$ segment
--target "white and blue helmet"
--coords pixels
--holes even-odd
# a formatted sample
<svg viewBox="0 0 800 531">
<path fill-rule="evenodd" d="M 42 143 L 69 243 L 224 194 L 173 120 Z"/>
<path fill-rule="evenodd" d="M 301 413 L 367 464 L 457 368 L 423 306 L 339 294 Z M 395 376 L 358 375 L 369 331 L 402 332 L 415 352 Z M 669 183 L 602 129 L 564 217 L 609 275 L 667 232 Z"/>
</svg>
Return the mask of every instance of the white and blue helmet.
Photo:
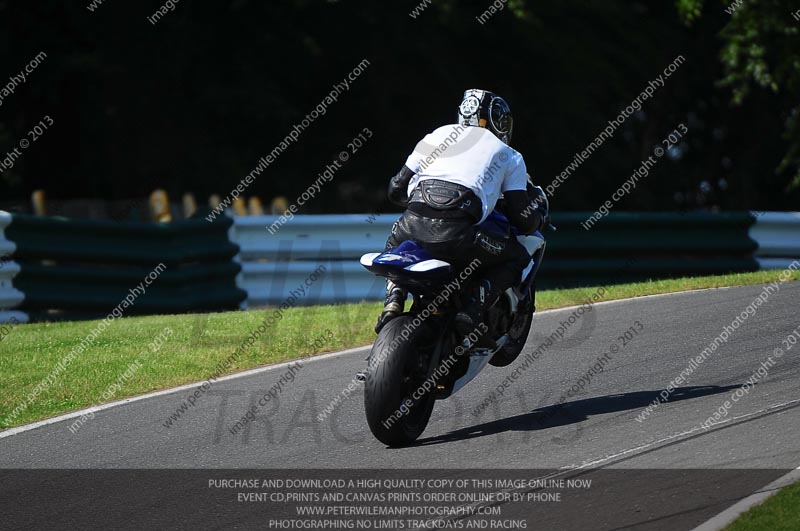
<svg viewBox="0 0 800 531">
<path fill-rule="evenodd" d="M 463 99 L 459 107 L 458 123 L 462 125 L 487 128 L 504 143 L 508 144 L 511 138 L 513 126 L 513 118 L 508 103 L 501 97 L 491 92 L 478 89 L 470 89 L 464 92 Z"/>
</svg>

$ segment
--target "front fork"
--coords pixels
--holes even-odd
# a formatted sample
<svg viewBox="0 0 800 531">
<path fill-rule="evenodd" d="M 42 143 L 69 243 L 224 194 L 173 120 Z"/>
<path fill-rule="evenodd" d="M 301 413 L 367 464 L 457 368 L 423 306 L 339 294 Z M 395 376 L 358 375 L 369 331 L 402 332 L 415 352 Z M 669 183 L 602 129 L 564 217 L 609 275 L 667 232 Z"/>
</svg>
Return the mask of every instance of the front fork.
<svg viewBox="0 0 800 531">
<path fill-rule="evenodd" d="M 519 298 L 523 300 L 528 297 L 532 285 L 539 270 L 546 247 L 546 243 L 543 238 L 542 238 L 538 246 L 532 255 L 533 266 L 523 281 L 517 294 Z"/>
</svg>

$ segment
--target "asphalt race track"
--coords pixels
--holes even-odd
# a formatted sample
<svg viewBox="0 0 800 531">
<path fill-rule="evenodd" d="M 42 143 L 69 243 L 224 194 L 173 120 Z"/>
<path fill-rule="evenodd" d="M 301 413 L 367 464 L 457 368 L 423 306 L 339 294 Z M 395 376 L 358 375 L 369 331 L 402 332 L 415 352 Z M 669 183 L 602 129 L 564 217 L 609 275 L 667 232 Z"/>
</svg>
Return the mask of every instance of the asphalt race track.
<svg viewBox="0 0 800 531">
<path fill-rule="evenodd" d="M 391 450 L 373 439 L 364 420 L 361 386 L 322 422 L 316 418 L 363 367 L 367 349 L 307 361 L 277 398 L 255 412 L 255 419 L 233 434 L 230 429 L 288 369 L 285 365 L 253 375 L 215 383 L 170 429 L 163 424 L 191 391 L 162 395 L 101 411 L 74 434 L 68 428 L 73 418 L 0 438 L 0 467 L 7 469 L 424 469 L 535 470 L 541 473 L 597 478 L 607 486 L 573 497 L 586 510 L 576 511 L 567 503 L 537 509 L 537 529 L 691 529 L 746 495 L 800 465 L 800 345 L 775 357 L 788 335 L 800 325 L 800 282 L 782 284 L 754 314 L 748 316 L 713 353 L 646 418 L 636 417 L 763 291 L 764 285 L 708 290 L 598 304 L 581 318 L 492 403 L 476 417 L 472 412 L 521 362 L 505 368 L 490 367 L 455 397 L 437 404 L 428 428 L 415 446 Z M 533 350 L 574 311 L 566 309 L 538 314 L 524 354 Z M 3 470 L 1 500 L 46 480 L 42 474 Z M 195 521 L 194 526 L 250 528 L 247 512 L 234 523 Z M 30 506 L 20 500 L 16 509 L 33 526 Z M 717 411 L 725 411 L 717 425 L 700 426 Z M 588 373 L 602 355 L 608 354 L 600 372 Z M 750 380 L 751 384 L 731 403 L 732 396 Z M 85 509 L 100 515 L 101 507 Z M 191 516 L 181 522 L 190 528 Z M 565 395 L 564 407 L 555 405 Z"/>
</svg>

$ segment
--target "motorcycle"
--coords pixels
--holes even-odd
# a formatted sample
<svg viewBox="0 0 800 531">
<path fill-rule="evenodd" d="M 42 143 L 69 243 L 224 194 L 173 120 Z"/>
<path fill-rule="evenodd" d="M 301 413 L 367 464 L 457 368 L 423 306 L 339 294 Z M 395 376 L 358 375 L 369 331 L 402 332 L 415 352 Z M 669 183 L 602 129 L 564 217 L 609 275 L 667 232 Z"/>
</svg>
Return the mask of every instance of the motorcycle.
<svg viewBox="0 0 800 531">
<path fill-rule="evenodd" d="M 368 357 L 367 370 L 356 375 L 365 385 L 364 402 L 367 421 L 371 431 L 378 440 L 389 446 L 409 445 L 424 432 L 436 401 L 451 397 L 477 376 L 488 365 L 503 367 L 512 363 L 520 354 L 529 334 L 535 307 L 535 278 L 542 260 L 546 245 L 543 235 L 538 231 L 531 235 L 518 234 L 502 213 L 496 210 L 479 226 L 479 230 L 501 232 L 508 229 L 527 250 L 531 259 L 518 284 L 501 295 L 496 303 L 486 311 L 484 322 L 475 330 L 462 339 L 455 329 L 454 320 L 462 305 L 461 293 L 472 288 L 480 275 L 472 274 L 466 278 L 448 262 L 434 259 L 427 250 L 413 240 L 405 241 L 394 249 L 362 255 L 360 262 L 368 271 L 390 280 L 413 295 L 413 302 L 409 310 L 391 320 L 381 329 Z M 488 334 L 497 345 L 492 348 L 480 347 L 475 344 L 482 334 Z"/>
</svg>

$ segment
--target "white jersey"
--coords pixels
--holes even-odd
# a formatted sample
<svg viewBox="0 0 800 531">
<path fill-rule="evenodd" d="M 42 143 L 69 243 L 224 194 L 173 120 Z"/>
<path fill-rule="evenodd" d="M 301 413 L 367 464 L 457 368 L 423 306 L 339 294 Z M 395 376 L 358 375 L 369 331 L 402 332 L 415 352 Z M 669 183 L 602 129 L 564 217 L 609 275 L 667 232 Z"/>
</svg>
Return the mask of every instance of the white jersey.
<svg viewBox="0 0 800 531">
<path fill-rule="evenodd" d="M 441 127 L 426 136 L 417 145 L 413 153 L 408 158 L 405 165 L 415 173 L 408 186 L 409 197 L 421 180 L 438 179 L 456 183 L 471 189 L 482 202 L 483 215 L 480 222 L 486 219 L 494 208 L 502 192 L 513 190 L 526 190 L 527 178 L 526 168 L 522 155 L 501 141 L 490 131 L 484 128 L 454 124 Z"/>
</svg>

